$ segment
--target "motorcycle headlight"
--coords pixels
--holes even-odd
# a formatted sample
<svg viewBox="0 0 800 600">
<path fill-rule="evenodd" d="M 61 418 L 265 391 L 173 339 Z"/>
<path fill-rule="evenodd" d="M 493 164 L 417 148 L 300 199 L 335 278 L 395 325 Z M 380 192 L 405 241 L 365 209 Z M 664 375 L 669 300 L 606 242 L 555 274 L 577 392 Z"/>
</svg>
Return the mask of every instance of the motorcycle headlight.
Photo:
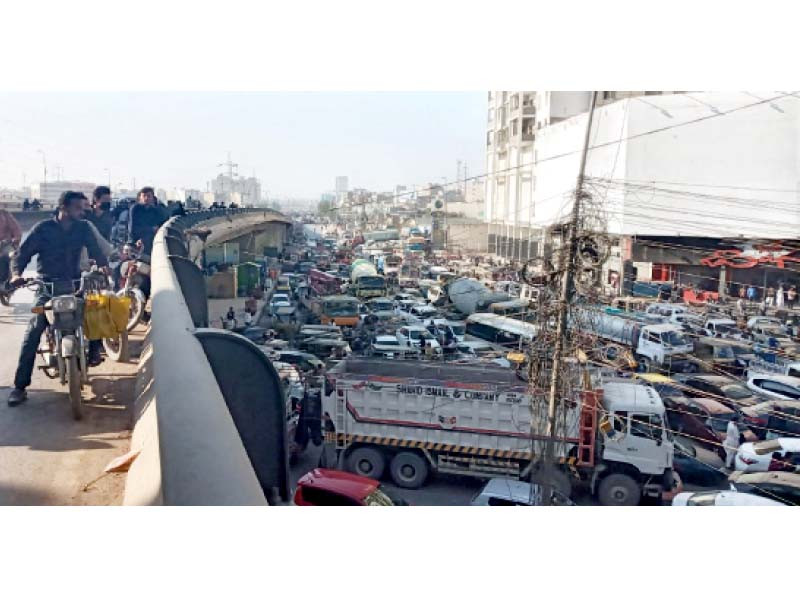
<svg viewBox="0 0 800 600">
<path fill-rule="evenodd" d="M 73 296 L 60 296 L 52 300 L 52 309 L 54 313 L 73 312 L 77 309 L 77 299 Z"/>
</svg>

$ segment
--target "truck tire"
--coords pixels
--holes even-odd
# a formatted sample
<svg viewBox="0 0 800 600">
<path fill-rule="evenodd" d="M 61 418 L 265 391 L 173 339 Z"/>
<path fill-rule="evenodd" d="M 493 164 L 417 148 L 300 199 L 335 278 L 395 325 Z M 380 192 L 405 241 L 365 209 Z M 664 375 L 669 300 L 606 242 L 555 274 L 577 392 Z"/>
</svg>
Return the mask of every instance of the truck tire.
<svg viewBox="0 0 800 600">
<path fill-rule="evenodd" d="M 639 504 L 641 497 L 641 489 L 638 483 L 631 476 L 621 473 L 612 473 L 603 479 L 600 484 L 598 490 L 598 499 L 602 505 L 609 506 L 633 506 Z"/>
<path fill-rule="evenodd" d="M 380 479 L 385 471 L 385 459 L 382 453 L 378 450 L 370 447 L 363 446 L 354 449 L 347 455 L 346 464 L 347 470 L 355 474 L 374 479 Z"/>
<path fill-rule="evenodd" d="M 392 460 L 390 464 L 390 472 L 392 480 L 397 486 L 408 489 L 417 489 L 421 487 L 427 478 L 429 471 L 428 465 L 424 458 L 417 454 L 412 452 L 399 452 Z"/>
<path fill-rule="evenodd" d="M 648 373 L 652 372 L 652 361 L 648 357 L 637 355 L 636 360 L 638 363 L 638 371 L 644 373 Z"/>
</svg>

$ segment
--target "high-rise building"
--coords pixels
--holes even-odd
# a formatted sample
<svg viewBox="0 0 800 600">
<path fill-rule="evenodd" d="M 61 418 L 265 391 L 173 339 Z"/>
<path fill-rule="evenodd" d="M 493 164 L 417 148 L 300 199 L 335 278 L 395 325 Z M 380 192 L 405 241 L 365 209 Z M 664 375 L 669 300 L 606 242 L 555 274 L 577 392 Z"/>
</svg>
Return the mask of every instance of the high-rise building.
<svg viewBox="0 0 800 600">
<path fill-rule="evenodd" d="M 489 225 L 489 248 L 501 256 L 511 259 L 523 260 L 537 255 L 542 225 L 534 211 L 534 198 L 537 193 L 537 172 L 535 164 L 539 158 L 537 136 L 545 130 L 552 136 L 555 125 L 588 112 L 592 93 L 588 91 L 490 91 L 488 95 L 486 146 L 485 218 Z M 669 94 L 678 92 L 637 92 L 605 91 L 598 94 L 598 107 L 631 97 Z"/>
<path fill-rule="evenodd" d="M 337 176 L 335 180 L 335 191 L 337 194 L 347 193 L 349 190 L 349 181 L 347 176 Z"/>
<path fill-rule="evenodd" d="M 209 184 L 211 191 L 215 193 L 216 197 L 227 203 L 233 202 L 240 203 L 245 206 L 252 205 L 258 205 L 261 201 L 261 185 L 259 180 L 254 177 L 240 177 L 235 175 L 225 174 L 220 174 L 213 180 Z"/>
</svg>

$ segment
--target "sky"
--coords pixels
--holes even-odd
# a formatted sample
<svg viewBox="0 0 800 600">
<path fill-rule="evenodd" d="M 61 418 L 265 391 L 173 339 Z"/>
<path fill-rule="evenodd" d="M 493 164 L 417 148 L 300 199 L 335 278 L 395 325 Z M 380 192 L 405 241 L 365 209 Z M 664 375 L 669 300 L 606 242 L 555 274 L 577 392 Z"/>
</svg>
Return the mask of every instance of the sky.
<svg viewBox="0 0 800 600">
<path fill-rule="evenodd" d="M 241 175 L 256 175 L 271 196 L 313 199 L 332 189 L 336 175 L 348 175 L 351 186 L 389 192 L 396 186 L 455 180 L 458 160 L 466 161 L 470 175 L 485 171 L 486 92 L 299 92 L 235 93 L 213 92 L 137 92 L 133 93 L 0 93 L 0 187 L 17 188 L 43 179 L 43 153 L 50 181 L 61 171 L 63 178 L 132 187 L 134 178 L 137 186 L 206 188 L 206 183 L 220 173 L 229 151 Z"/>
</svg>

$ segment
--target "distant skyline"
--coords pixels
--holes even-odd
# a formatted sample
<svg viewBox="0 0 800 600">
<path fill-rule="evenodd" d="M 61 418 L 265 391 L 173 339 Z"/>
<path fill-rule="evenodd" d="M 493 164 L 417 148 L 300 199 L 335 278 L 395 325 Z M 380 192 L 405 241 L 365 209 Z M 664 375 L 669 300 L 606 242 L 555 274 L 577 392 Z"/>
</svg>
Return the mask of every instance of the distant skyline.
<svg viewBox="0 0 800 600">
<path fill-rule="evenodd" d="M 242 177 L 256 175 L 270 196 L 312 199 L 334 188 L 335 176 L 347 175 L 350 186 L 388 192 L 398 185 L 410 186 L 455 179 L 457 159 L 465 162 L 471 175 L 483 173 L 485 156 L 486 92 L 277 92 L 255 93 L 209 92 L 55 93 L 0 93 L 0 187 L 16 188 L 43 180 L 43 152 L 47 160 L 48 180 L 55 180 L 60 170 L 64 179 L 91 181 L 125 187 L 151 185 L 164 188 L 187 187 L 206 189 L 206 183 L 221 173 L 229 151 Z"/>
</svg>

